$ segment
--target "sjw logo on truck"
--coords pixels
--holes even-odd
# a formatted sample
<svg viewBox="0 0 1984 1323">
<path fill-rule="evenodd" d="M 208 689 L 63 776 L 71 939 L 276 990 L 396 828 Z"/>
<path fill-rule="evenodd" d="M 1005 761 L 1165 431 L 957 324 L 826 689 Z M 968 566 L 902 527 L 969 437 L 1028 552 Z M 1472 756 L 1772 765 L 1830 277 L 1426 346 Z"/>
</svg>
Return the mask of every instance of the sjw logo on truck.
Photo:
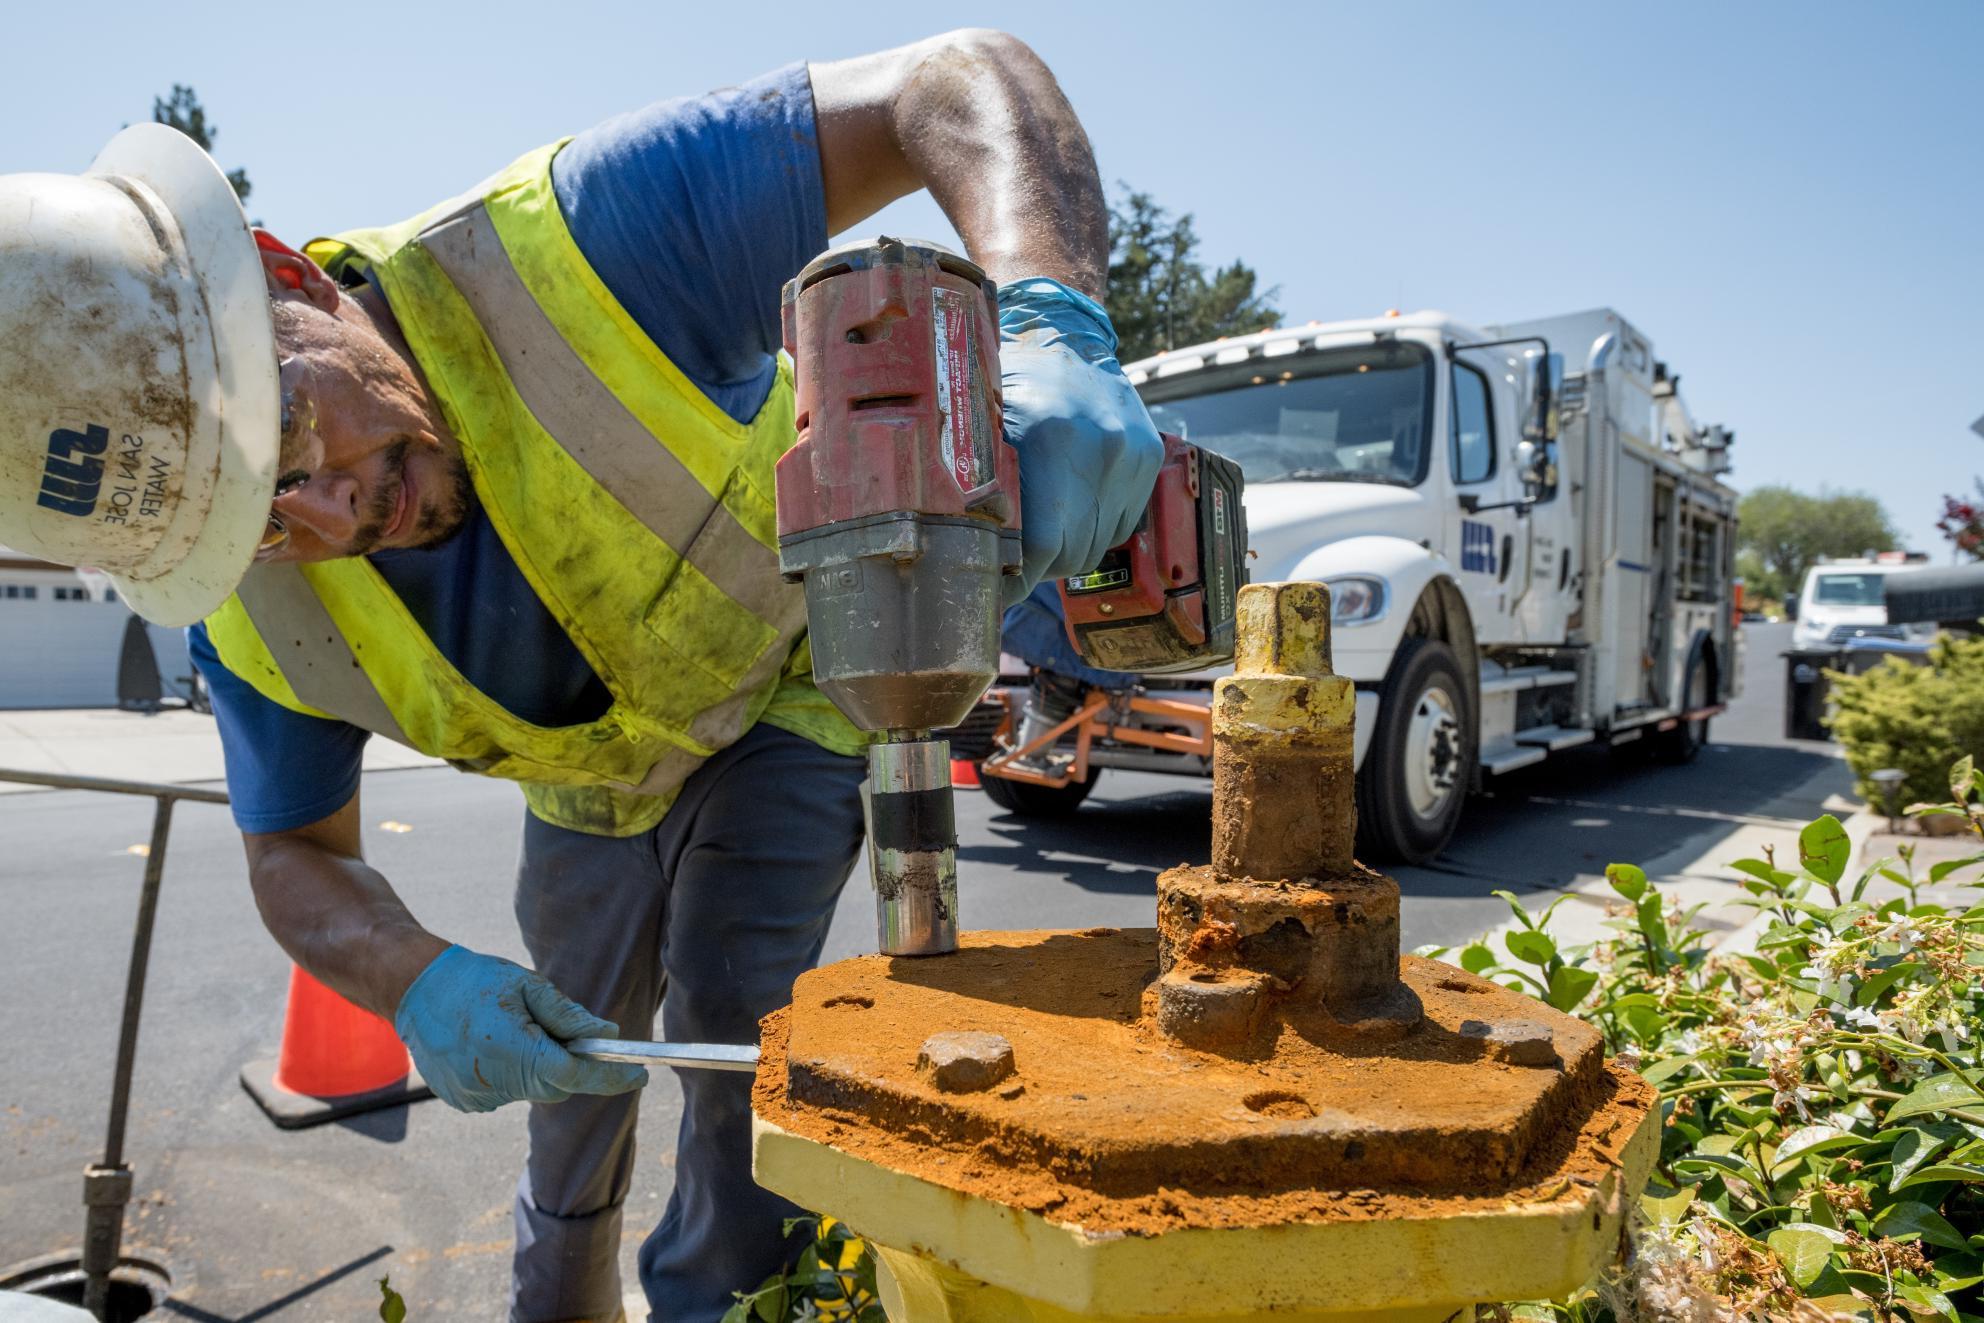
<svg viewBox="0 0 1984 1323">
<path fill-rule="evenodd" d="M 1497 571 L 1497 555 L 1495 531 L 1491 525 L 1470 521 L 1462 521 L 1460 565 L 1463 572 L 1480 572 L 1492 574 Z"/>
<path fill-rule="evenodd" d="M 107 450 L 110 438 L 107 426 L 91 425 L 84 430 L 58 429 L 49 435 L 37 505 L 73 516 L 86 517 L 94 513 L 106 464 L 100 456 Z"/>
</svg>

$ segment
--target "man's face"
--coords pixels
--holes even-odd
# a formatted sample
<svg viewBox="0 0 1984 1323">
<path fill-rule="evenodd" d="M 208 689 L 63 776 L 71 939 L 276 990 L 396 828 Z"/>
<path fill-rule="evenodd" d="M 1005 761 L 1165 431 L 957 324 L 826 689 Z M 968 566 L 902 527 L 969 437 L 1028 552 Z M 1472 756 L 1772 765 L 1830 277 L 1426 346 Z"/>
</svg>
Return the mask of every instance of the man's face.
<svg viewBox="0 0 1984 1323">
<path fill-rule="evenodd" d="M 378 550 L 435 546 L 461 529 L 473 502 L 472 489 L 458 443 L 449 435 L 381 303 L 335 289 L 315 267 L 299 278 L 287 258 L 275 263 L 265 250 L 279 363 L 283 411 L 278 486 L 273 500 L 270 545 L 260 560 L 314 562 L 364 555 Z"/>
</svg>

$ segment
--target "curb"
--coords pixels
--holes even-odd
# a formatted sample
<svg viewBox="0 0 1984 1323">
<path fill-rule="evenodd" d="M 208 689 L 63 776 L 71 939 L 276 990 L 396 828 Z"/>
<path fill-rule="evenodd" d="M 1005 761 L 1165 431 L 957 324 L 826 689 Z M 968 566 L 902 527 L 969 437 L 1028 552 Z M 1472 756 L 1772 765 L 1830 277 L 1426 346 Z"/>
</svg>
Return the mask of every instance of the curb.
<svg viewBox="0 0 1984 1323">
<path fill-rule="evenodd" d="M 1737 954 L 1750 950 L 1767 923 L 1762 913 L 1733 903 L 1745 897 L 1727 864 L 1736 859 L 1760 855 L 1762 845 L 1791 846 L 1794 853 L 1798 832 L 1811 817 L 1777 816 L 1759 810 L 1707 845 L 1697 843 L 1681 845 L 1640 864 L 1650 882 L 1656 884 L 1671 902 L 1685 906 L 1706 903 L 1696 922 L 1710 931 L 1709 946 L 1713 951 Z M 1612 906 L 1624 904 L 1601 873 L 1558 891 L 1523 898 L 1531 914 L 1563 897 L 1565 901 L 1552 918 L 1551 929 L 1561 945 L 1579 945 L 1612 937 L 1614 932 L 1604 926 Z M 1837 794 L 1819 795 L 1814 788 L 1822 779 L 1840 775 L 1836 764 L 1812 773 L 1763 809 L 1800 802 L 1820 804 L 1817 812 L 1843 814 L 1856 855 L 1882 819 L 1842 802 Z M 1518 926 L 1512 917 L 1480 937 L 1501 957 L 1506 955 L 1505 935 Z"/>
</svg>

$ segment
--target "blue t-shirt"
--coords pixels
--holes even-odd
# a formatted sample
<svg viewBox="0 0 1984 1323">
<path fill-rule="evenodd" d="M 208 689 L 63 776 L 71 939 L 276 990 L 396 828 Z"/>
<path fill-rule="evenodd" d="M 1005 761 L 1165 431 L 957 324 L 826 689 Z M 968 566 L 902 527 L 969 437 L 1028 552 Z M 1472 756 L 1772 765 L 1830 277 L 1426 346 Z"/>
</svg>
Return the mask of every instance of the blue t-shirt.
<svg viewBox="0 0 1984 1323">
<path fill-rule="evenodd" d="M 601 124 L 571 141 L 552 161 L 553 189 L 581 254 L 645 333 L 718 406 L 740 422 L 755 416 L 776 380 L 780 287 L 826 244 L 825 206 L 810 84 L 805 65 L 793 65 L 740 87 L 662 102 Z M 595 719 L 609 707 L 610 696 L 516 567 L 485 514 L 475 513 L 459 535 L 437 549 L 380 552 L 369 558 L 447 659 L 474 685 L 514 715 L 539 726 L 571 725 Z M 346 723 L 293 712 L 267 699 L 221 665 L 202 625 L 189 630 L 190 653 L 211 689 L 235 821 L 247 833 L 281 832 L 313 823 L 342 807 L 357 789 L 366 731 Z"/>
</svg>

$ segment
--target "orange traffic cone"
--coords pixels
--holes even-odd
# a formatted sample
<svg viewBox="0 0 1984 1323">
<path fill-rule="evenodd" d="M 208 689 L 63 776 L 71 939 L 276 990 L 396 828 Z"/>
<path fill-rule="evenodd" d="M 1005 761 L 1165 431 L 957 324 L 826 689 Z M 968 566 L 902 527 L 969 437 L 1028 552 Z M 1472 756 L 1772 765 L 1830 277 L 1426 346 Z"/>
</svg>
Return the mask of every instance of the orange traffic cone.
<svg viewBox="0 0 1984 1323">
<path fill-rule="evenodd" d="M 278 1057 L 252 1062 L 241 1071 L 241 1084 L 279 1128 L 298 1128 L 373 1109 L 397 1105 L 433 1096 L 412 1066 L 409 1054 L 387 1020 L 346 1000 L 301 968 L 293 965 L 282 1041 Z"/>
<path fill-rule="evenodd" d="M 977 788 L 982 785 L 977 763 L 967 759 L 952 759 L 951 764 L 951 779 L 954 787 Z"/>
</svg>

